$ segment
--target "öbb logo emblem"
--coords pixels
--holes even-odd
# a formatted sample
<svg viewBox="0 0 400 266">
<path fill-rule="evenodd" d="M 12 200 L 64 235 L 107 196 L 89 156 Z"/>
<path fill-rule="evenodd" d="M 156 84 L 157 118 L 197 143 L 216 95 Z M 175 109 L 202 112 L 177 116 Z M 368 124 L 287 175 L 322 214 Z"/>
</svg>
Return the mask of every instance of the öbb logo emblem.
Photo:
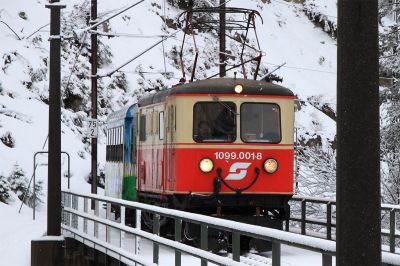
<svg viewBox="0 0 400 266">
<path fill-rule="evenodd" d="M 251 163 L 239 162 L 235 162 L 237 163 L 232 164 L 229 171 L 229 175 L 224 179 L 226 180 L 242 180 L 247 174 L 247 170 Z"/>
</svg>

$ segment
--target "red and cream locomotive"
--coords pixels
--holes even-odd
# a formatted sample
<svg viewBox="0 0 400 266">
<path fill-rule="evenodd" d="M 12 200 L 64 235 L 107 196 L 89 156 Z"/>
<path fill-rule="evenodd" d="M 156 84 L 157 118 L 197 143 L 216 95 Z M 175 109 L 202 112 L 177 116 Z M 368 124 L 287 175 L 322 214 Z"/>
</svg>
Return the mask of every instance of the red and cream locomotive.
<svg viewBox="0 0 400 266">
<path fill-rule="evenodd" d="M 108 132 L 119 132 L 120 136 L 107 138 L 120 140 L 115 149 L 110 143 L 106 151 L 121 154 L 107 157 L 107 170 L 106 183 L 106 194 L 118 197 L 186 211 L 218 216 L 222 218 L 281 229 L 283 220 L 288 213 L 288 201 L 293 194 L 293 146 L 294 96 L 289 89 L 264 81 L 230 78 L 216 78 L 178 85 L 170 89 L 159 91 L 139 100 L 138 103 L 123 111 L 121 115 L 111 115 L 108 121 Z M 114 125 L 118 125 L 121 130 L 116 131 Z M 115 170 L 119 162 L 120 171 Z M 119 119 L 121 124 L 114 120 Z"/>
</svg>

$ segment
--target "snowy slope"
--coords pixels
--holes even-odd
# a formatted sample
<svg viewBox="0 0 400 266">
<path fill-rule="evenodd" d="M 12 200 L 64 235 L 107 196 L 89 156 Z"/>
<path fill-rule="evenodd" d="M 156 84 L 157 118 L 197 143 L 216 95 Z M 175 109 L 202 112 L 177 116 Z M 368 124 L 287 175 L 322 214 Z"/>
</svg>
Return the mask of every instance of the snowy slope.
<svg viewBox="0 0 400 266">
<path fill-rule="evenodd" d="M 264 20 L 263 24 L 258 24 L 258 32 L 262 49 L 265 54 L 262 62 L 270 71 L 280 64 L 287 63 L 275 73 L 284 78 L 283 85 L 293 90 L 300 99 L 305 100 L 311 96 L 318 96 L 323 102 L 334 103 L 336 92 L 336 44 L 329 35 L 313 25 L 304 13 L 300 4 L 284 4 L 280 1 L 274 0 L 269 4 L 256 0 L 246 2 L 235 0 L 228 3 L 228 6 L 243 7 L 259 10 Z M 47 123 L 46 106 L 39 101 L 47 96 L 48 76 L 43 76 L 43 81 L 34 83 L 33 88 L 27 89 L 23 83 L 28 80 L 29 71 L 33 72 L 42 70 L 45 66 L 48 54 L 48 45 L 46 41 L 35 43 L 33 37 L 39 37 L 43 40 L 48 39 L 48 26 L 27 40 L 20 41 L 4 26 L 0 32 L 1 43 L 0 50 L 3 55 L 11 55 L 12 64 L 4 64 L 0 73 L 0 81 L 3 88 L 1 95 L 1 113 L 8 113 L 0 116 L 1 122 L 0 135 L 10 130 L 19 146 L 8 151 L 8 160 L 4 159 L 0 172 L 6 175 L 17 160 L 29 174 L 31 156 L 32 152 L 40 149 L 46 137 L 45 128 Z M 159 40 L 157 35 L 174 33 L 175 29 L 162 30 L 163 22 L 160 16 L 164 16 L 164 8 L 162 4 L 156 5 L 150 1 L 146 1 L 110 22 L 109 31 L 114 32 L 149 36 L 152 38 L 113 38 L 101 37 L 102 41 L 111 47 L 114 56 L 111 64 L 99 69 L 99 73 L 104 73 L 118 66 Z M 166 58 L 165 68 L 162 55 L 164 46 L 160 45 L 121 70 L 126 72 L 131 91 L 139 87 L 138 83 L 144 80 L 152 85 L 160 79 L 165 86 L 175 84 L 181 75 L 171 58 Z M 6 8 L 1 10 L 1 20 L 6 21 L 21 37 L 28 36 L 40 27 L 48 23 L 49 11 L 42 7 L 45 1 L 37 1 L 27 10 L 22 0 L 7 3 Z M 99 1 L 99 16 L 105 15 L 132 2 L 127 0 L 120 0 L 118 6 L 108 1 Z M 177 36 L 165 42 L 164 48 L 167 53 L 174 46 L 180 47 L 182 33 L 178 32 Z M 182 11 L 168 5 L 165 9 L 165 16 L 173 19 Z M 30 141 L 27 135 L 25 140 L 18 131 L 25 125 L 35 142 Z M 78 145 L 69 145 L 62 148 L 74 155 L 79 151 L 84 152 L 83 148 L 72 150 Z M 6 115 L 15 112 L 24 118 L 11 122 Z M 167 80 L 157 72 L 173 72 L 173 79 Z M 309 118 L 303 118 L 300 114 L 298 127 L 302 127 Z M 198 38 L 200 51 L 209 44 Z M 70 69 L 63 68 L 63 78 L 69 77 Z M 26 12 L 27 20 L 21 19 L 18 14 L 22 11 Z M 19 156 L 18 147 L 23 147 L 26 156 Z M 125 105 L 135 101 L 134 97 L 125 98 Z M 99 153 L 102 163 L 104 148 L 99 146 Z M 139 70 L 146 72 L 155 72 L 149 74 L 131 73 Z M 74 117 L 69 111 L 64 111 L 65 117 Z M 31 104 L 38 112 L 30 108 L 25 108 Z M 108 83 L 109 78 L 104 78 L 102 82 Z M 216 66 L 208 72 L 215 73 Z M 7 151 L 7 147 L 1 146 L 2 151 Z M 62 11 L 68 16 L 69 9 Z M 328 13 L 332 11 L 332 7 L 328 6 Z M 81 114 L 81 118 L 85 119 L 86 114 Z M 328 119 L 329 128 L 333 127 Z M 325 127 L 323 120 L 320 126 Z M 83 138 L 79 135 L 76 141 Z M 68 36 L 72 32 L 64 32 Z M 23 104 L 26 99 L 28 104 Z M 32 127 L 40 129 L 36 131 Z"/>
</svg>

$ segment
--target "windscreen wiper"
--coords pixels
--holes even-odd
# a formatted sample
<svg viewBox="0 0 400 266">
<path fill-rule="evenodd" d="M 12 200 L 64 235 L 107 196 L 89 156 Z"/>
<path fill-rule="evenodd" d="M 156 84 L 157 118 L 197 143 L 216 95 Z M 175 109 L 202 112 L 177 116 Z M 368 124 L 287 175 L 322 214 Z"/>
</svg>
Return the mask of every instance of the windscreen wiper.
<svg viewBox="0 0 400 266">
<path fill-rule="evenodd" d="M 226 104 L 220 101 L 218 97 L 217 96 L 213 96 L 213 101 L 215 101 L 219 103 L 227 109 L 232 113 L 237 116 L 240 114 L 237 113 L 233 110 Z"/>
</svg>

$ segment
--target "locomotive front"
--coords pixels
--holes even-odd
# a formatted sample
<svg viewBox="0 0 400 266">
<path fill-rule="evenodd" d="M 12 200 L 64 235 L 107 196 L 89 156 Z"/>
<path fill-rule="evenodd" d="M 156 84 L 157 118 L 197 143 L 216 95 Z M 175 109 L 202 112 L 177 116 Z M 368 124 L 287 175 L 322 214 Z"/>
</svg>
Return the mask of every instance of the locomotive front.
<svg viewBox="0 0 400 266">
<path fill-rule="evenodd" d="M 218 79 L 188 84 L 174 90 L 168 98 L 167 104 L 176 108 L 176 128 L 171 147 L 173 158 L 170 177 L 166 183 L 167 193 L 174 193 L 174 202 L 179 202 L 181 209 L 193 209 L 201 213 L 214 213 L 231 214 L 238 213 L 251 215 L 271 211 L 281 218 L 285 215 L 289 198 L 293 195 L 293 141 L 294 97 L 291 91 L 283 87 L 262 81 L 231 79 Z"/>
</svg>

